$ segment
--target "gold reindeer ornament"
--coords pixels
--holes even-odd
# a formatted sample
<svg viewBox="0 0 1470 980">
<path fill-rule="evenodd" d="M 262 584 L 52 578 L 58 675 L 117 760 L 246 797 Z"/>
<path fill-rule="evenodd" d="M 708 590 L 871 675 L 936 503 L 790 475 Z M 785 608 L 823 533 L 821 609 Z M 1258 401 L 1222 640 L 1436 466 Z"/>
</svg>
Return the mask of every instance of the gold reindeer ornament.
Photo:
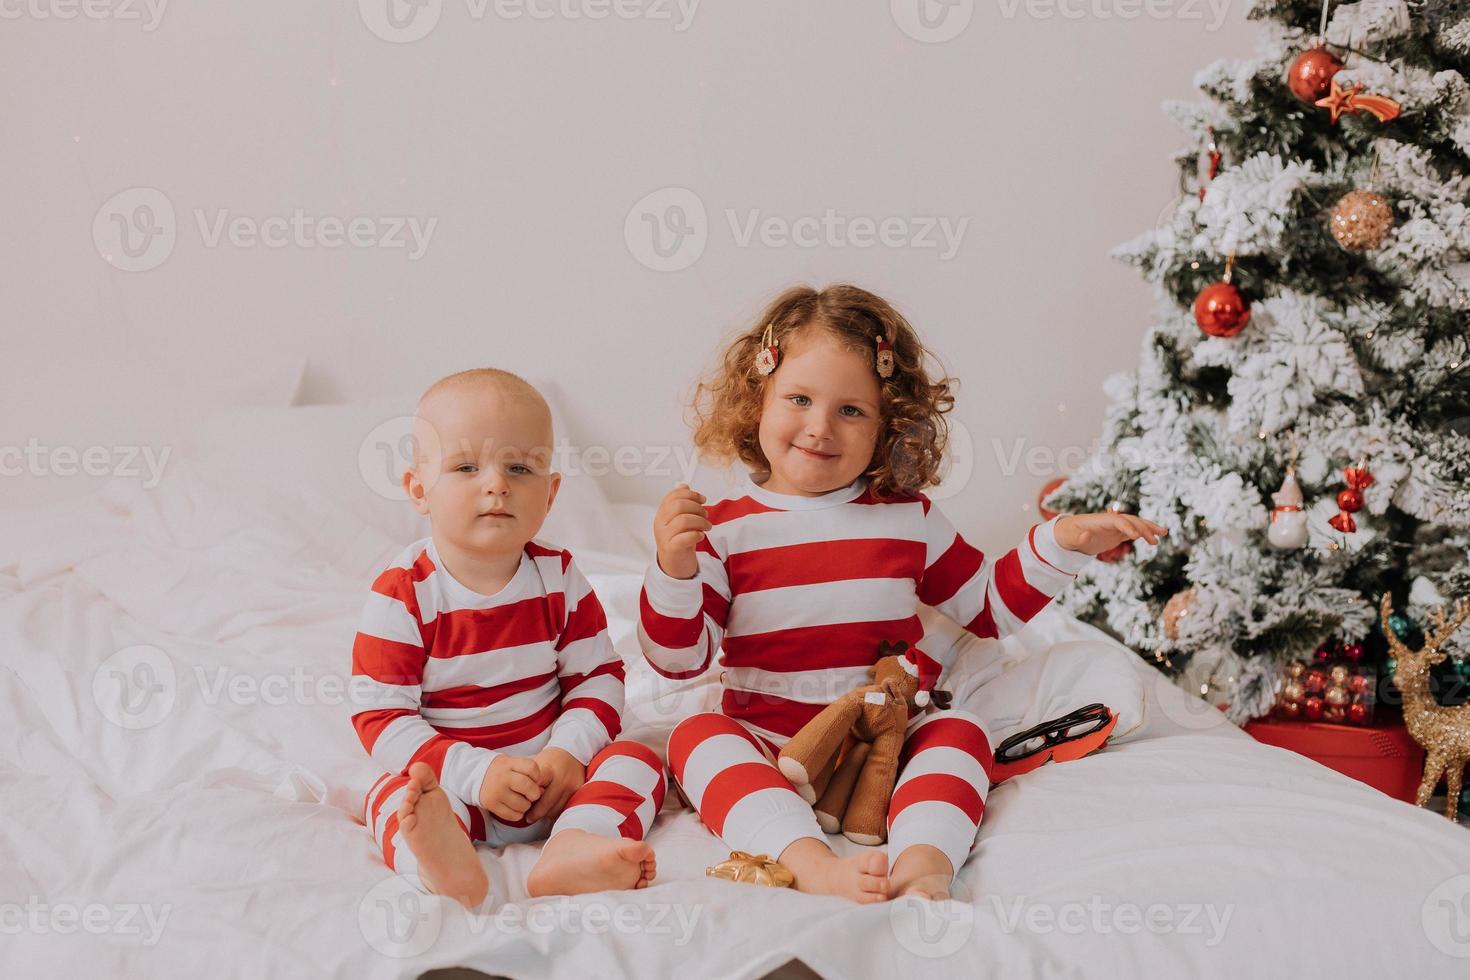
<svg viewBox="0 0 1470 980">
<path fill-rule="evenodd" d="M 1470 702 L 1452 707 L 1439 705 L 1428 687 L 1429 668 L 1442 662 L 1448 654 L 1440 649 L 1470 615 L 1470 603 L 1461 597 L 1447 621 L 1444 608 L 1436 609 L 1432 616 L 1434 629 L 1417 651 L 1408 649 L 1394 632 L 1388 620 L 1392 610 L 1391 595 L 1383 594 L 1380 607 L 1382 627 L 1395 661 L 1392 679 L 1402 694 L 1405 724 L 1411 736 L 1427 753 L 1423 776 L 1417 792 L 1416 805 L 1424 807 L 1442 775 L 1447 785 L 1446 817 L 1457 820 L 1457 808 L 1465 767 L 1470 760 Z"/>
</svg>

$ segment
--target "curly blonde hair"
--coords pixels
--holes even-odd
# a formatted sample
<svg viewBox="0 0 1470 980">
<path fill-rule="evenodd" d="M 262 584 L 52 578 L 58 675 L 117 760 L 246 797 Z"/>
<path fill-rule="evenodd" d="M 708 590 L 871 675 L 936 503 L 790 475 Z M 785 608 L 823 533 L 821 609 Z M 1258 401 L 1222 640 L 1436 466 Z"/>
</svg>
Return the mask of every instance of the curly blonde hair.
<svg viewBox="0 0 1470 980">
<path fill-rule="evenodd" d="M 792 287 L 773 300 L 755 324 L 739 333 L 726 348 L 718 367 L 698 383 L 691 403 L 694 447 L 706 458 L 725 465 L 736 459 L 757 471 L 769 470 L 769 463 L 759 445 L 759 423 L 770 376 L 761 376 L 754 367 L 768 324 L 780 349 L 787 350 L 792 339 L 811 330 L 823 330 L 851 349 L 871 357 L 876 355 L 876 340 L 881 337 L 892 347 L 896 366 L 890 378 L 880 378 L 881 421 L 873 457 L 863 473 L 875 495 L 884 498 L 910 496 L 940 482 L 949 430 L 946 414 L 954 408 L 951 387 L 957 380 L 943 375 L 931 379 L 928 361 L 938 361 L 923 345 L 912 326 L 890 303 L 873 293 L 851 284 L 836 284 L 820 291 L 806 286 Z"/>
</svg>

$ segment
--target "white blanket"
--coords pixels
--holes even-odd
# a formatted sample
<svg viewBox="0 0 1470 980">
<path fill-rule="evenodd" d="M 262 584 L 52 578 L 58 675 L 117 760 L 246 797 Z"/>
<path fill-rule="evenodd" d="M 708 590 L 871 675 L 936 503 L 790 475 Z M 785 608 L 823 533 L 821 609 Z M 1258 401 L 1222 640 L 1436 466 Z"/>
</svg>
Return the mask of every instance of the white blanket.
<svg viewBox="0 0 1470 980">
<path fill-rule="evenodd" d="M 896 902 L 870 906 L 707 879 L 702 870 L 727 852 L 672 795 L 650 838 L 658 853 L 658 883 L 648 890 L 528 902 L 521 884 L 537 850 L 527 844 L 483 856 L 503 906 L 484 917 L 412 891 L 387 871 L 359 817 L 362 792 L 378 773 L 355 739 L 345 698 L 351 636 L 367 581 L 400 541 L 334 513 L 330 498 L 252 499 L 179 466 L 152 493 L 126 487 L 0 527 L 0 704 L 11 720 L 0 746 L 0 958 L 7 976 L 413 977 L 434 966 L 464 965 L 514 977 L 758 976 L 796 957 L 825 976 L 1120 976 L 1465 977 L 1470 958 L 1470 835 L 1436 815 L 1395 801 L 1299 756 L 1258 744 L 1093 629 L 1050 611 L 1005 644 L 967 639 L 953 687 L 962 703 L 991 717 L 997 736 L 1093 699 L 1112 703 L 1123 715 L 1114 745 L 1090 758 L 1044 768 L 996 788 L 953 903 Z M 673 689 L 641 664 L 632 634 L 641 559 L 582 553 L 630 668 L 627 733 L 659 748 L 672 722 L 711 701 L 712 685 Z"/>
</svg>

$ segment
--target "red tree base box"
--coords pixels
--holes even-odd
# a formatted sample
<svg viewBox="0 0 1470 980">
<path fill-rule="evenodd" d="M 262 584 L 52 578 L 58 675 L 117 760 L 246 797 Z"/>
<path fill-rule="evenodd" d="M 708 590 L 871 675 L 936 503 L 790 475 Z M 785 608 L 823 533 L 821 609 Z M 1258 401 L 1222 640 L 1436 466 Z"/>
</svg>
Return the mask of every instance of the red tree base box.
<svg viewBox="0 0 1470 980">
<path fill-rule="evenodd" d="M 1243 729 L 1260 742 L 1298 752 L 1326 766 L 1376 788 L 1390 796 L 1410 803 L 1414 802 L 1422 775 L 1425 752 L 1410 736 L 1401 720 L 1395 718 L 1370 726 L 1357 726 L 1310 722 L 1285 722 L 1265 718 L 1248 722 Z"/>
</svg>

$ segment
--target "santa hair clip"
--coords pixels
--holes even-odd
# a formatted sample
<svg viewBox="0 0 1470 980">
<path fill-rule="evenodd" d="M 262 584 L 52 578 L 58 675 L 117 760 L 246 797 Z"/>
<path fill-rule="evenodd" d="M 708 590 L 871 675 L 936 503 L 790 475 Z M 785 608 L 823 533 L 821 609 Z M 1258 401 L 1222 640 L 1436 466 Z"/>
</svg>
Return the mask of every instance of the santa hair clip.
<svg viewBox="0 0 1470 980">
<path fill-rule="evenodd" d="M 780 361 L 780 352 L 778 343 L 774 335 L 773 323 L 767 322 L 762 339 L 762 348 L 756 356 L 754 364 L 756 372 L 763 376 L 769 376 L 774 372 Z"/>
<path fill-rule="evenodd" d="M 892 347 L 883 336 L 876 336 L 876 352 L 875 365 L 878 375 L 884 379 L 892 378 L 895 368 L 895 357 Z"/>
</svg>

